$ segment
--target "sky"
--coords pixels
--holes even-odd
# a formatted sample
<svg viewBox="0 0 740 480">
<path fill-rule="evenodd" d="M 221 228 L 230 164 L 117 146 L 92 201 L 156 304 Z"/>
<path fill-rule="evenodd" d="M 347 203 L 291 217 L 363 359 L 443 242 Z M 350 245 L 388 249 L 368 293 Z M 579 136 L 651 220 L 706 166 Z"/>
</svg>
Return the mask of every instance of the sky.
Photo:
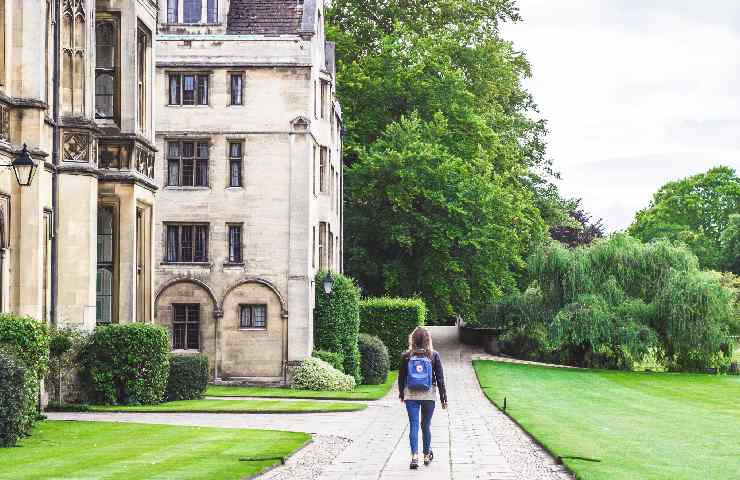
<svg viewBox="0 0 740 480">
<path fill-rule="evenodd" d="M 712 0 L 708 2 L 693 0 L 518 0 L 523 22 L 505 25 L 501 34 L 524 52 L 532 65 L 533 76 L 524 83 L 534 97 L 542 117 L 548 121 L 548 153 L 563 178 L 559 185 L 564 196 L 583 198 L 582 207 L 596 217 L 602 217 L 609 232 L 627 228 L 638 210 L 647 206 L 654 192 L 665 183 L 708 170 L 716 165 L 728 165 L 740 171 L 740 3 L 736 0 Z"/>
</svg>

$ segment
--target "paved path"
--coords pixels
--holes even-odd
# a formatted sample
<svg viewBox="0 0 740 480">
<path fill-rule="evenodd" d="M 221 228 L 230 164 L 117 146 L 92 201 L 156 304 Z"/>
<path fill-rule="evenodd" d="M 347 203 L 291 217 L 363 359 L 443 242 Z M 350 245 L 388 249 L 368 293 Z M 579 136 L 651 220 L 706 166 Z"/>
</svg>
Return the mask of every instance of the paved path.
<svg viewBox="0 0 740 480">
<path fill-rule="evenodd" d="M 572 478 L 507 417 L 487 400 L 479 387 L 471 365 L 471 357 L 481 352 L 459 344 L 455 327 L 431 327 L 436 349 L 442 354 L 450 406 L 446 412 L 438 405 L 433 421 L 432 431 L 435 460 L 430 467 L 422 467 L 416 472 L 409 472 L 408 430 L 405 409 L 399 402 L 396 388 L 383 399 L 370 403 L 366 410 L 359 412 L 316 414 L 267 415 L 261 414 L 240 415 L 222 414 L 48 413 L 50 419 L 110 421 L 243 428 L 261 428 L 309 432 L 320 436 L 348 438 L 351 442 L 349 446 L 333 455 L 333 462 L 320 471 L 306 469 L 305 477 L 294 469 L 282 471 L 278 468 L 264 476 L 271 479 L 316 478 L 331 480 L 384 480 L 407 479 L 417 475 L 427 480 L 563 480 Z M 314 447 L 310 446 L 298 455 L 302 458 L 312 458 L 312 449 L 321 449 L 321 441 Z"/>
</svg>

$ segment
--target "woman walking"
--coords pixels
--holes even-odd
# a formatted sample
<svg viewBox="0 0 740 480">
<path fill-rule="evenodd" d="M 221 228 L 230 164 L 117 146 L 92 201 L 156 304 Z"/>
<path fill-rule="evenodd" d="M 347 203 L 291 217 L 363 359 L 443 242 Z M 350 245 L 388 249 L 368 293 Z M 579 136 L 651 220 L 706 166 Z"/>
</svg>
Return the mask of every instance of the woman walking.
<svg viewBox="0 0 740 480">
<path fill-rule="evenodd" d="M 412 459 L 410 465 L 411 470 L 419 468 L 418 447 L 418 432 L 421 424 L 423 443 L 424 465 L 429 465 L 433 459 L 433 452 L 431 448 L 431 422 L 435 407 L 437 389 L 443 410 L 447 408 L 447 398 L 442 364 L 440 356 L 433 348 L 432 339 L 428 330 L 423 327 L 418 327 L 409 335 L 409 342 L 408 351 L 403 354 L 398 377 L 398 385 L 400 401 L 405 404 L 408 415 L 410 431 L 409 436 Z"/>
</svg>

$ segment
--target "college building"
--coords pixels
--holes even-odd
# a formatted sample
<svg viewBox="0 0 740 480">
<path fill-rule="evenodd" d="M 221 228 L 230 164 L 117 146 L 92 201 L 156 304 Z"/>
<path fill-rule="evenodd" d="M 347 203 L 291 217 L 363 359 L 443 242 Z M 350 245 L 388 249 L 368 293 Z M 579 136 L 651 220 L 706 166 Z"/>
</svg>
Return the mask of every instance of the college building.
<svg viewBox="0 0 740 480">
<path fill-rule="evenodd" d="M 342 210 L 341 111 L 335 96 L 334 46 L 324 39 L 324 0 L 0 0 L 0 165 L 0 240 L 0 307 L 5 311 L 31 315 L 55 326 L 87 329 L 106 323 L 153 322 L 168 329 L 174 353 L 206 353 L 215 380 L 286 381 L 291 366 L 311 354 L 313 342 L 314 275 L 320 270 L 342 271 Z"/>
</svg>

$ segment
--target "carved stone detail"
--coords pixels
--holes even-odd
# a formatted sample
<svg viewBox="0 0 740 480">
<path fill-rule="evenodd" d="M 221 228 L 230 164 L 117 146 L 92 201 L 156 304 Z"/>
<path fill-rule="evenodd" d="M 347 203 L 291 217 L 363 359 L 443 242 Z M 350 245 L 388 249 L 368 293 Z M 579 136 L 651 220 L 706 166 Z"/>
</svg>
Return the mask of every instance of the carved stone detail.
<svg viewBox="0 0 740 480">
<path fill-rule="evenodd" d="M 135 151 L 136 165 L 136 171 L 149 178 L 152 179 L 154 178 L 154 172 L 155 156 L 153 152 L 147 149 L 137 146 Z"/>
<path fill-rule="evenodd" d="M 8 141 L 10 134 L 10 108 L 6 105 L 0 103 L 0 140 Z"/>
<path fill-rule="evenodd" d="M 89 163 L 91 140 L 89 134 L 81 132 L 64 132 L 64 161 Z"/>
</svg>

